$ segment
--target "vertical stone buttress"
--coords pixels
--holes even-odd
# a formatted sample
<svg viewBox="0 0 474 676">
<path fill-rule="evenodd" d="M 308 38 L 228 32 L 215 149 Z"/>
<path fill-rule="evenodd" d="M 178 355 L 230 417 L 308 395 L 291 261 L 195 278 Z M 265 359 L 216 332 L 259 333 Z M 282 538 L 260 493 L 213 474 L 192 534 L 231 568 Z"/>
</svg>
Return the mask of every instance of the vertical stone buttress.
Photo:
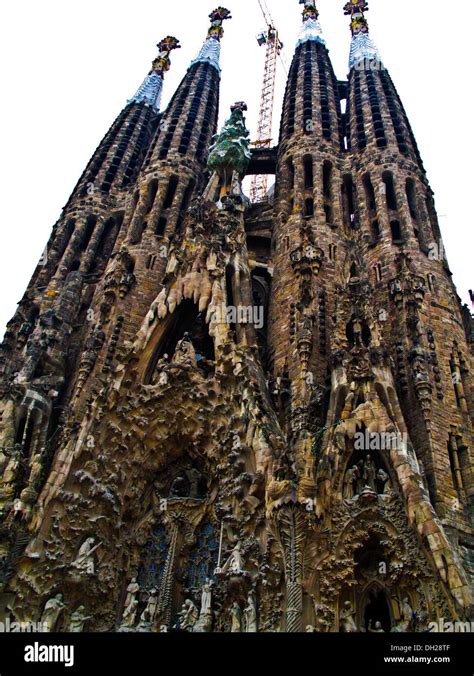
<svg viewBox="0 0 474 676">
<path fill-rule="evenodd" d="M 274 378 L 281 378 L 290 383 L 291 398 L 286 417 L 281 421 L 288 435 L 289 461 L 298 478 L 302 476 L 305 457 L 315 429 L 323 424 L 323 410 L 313 408 L 324 391 L 327 374 L 327 314 L 334 293 L 335 253 L 340 246 L 342 212 L 340 187 L 342 183 L 341 158 L 343 135 L 339 88 L 318 20 L 318 12 L 314 2 L 307 1 L 303 13 L 303 23 L 289 75 L 284 99 L 277 169 L 273 242 L 274 271 L 269 326 L 270 369 Z M 301 564 L 304 518 L 289 507 L 287 514 L 276 513 L 285 562 L 287 616 L 286 625 L 289 632 L 301 631 L 303 594 Z M 308 494 L 315 496 L 311 486 Z"/>
<path fill-rule="evenodd" d="M 460 305 L 444 251 L 432 193 L 410 123 L 392 80 L 369 35 L 367 22 L 359 3 L 348 3 L 346 13 L 351 15 L 352 36 L 347 104 L 347 142 L 351 160 L 351 172 L 360 232 L 359 247 L 364 261 L 365 273 L 373 287 L 375 308 L 382 320 L 383 335 L 396 368 L 397 392 L 410 438 L 424 469 L 432 502 L 457 545 L 467 530 L 473 495 L 472 462 L 472 430 L 469 411 L 472 415 L 470 355 Z"/>
<path fill-rule="evenodd" d="M 290 70 L 284 101 L 278 160 L 273 248 L 275 266 L 269 325 L 269 343 L 271 368 L 275 377 L 287 376 L 292 384 L 291 416 L 293 423 L 289 432 L 297 436 L 308 426 L 305 418 L 311 399 L 318 387 L 324 387 L 327 368 L 327 314 L 334 290 L 335 257 L 340 244 L 342 215 L 341 196 L 342 175 L 340 158 L 343 146 L 342 119 L 340 107 L 339 88 L 322 34 L 315 5 L 307 1 L 304 12 L 302 29 Z"/>
</svg>

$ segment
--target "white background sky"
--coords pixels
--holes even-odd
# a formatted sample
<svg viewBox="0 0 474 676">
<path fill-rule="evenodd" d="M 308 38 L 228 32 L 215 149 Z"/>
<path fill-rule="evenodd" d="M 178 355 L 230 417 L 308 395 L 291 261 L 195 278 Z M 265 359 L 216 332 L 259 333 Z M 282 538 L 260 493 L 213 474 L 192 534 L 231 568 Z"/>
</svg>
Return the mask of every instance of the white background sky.
<svg viewBox="0 0 474 676">
<path fill-rule="evenodd" d="M 171 33 L 180 39 L 184 48 L 173 53 L 172 70 L 166 75 L 163 105 L 168 101 L 206 35 L 209 12 L 220 3 L 209 0 L 181 0 L 172 3 L 161 0 L 22 0 L 3 4 L 0 49 L 2 68 L 0 124 L 1 161 L 0 262 L 0 334 L 13 314 L 45 246 L 51 230 L 88 160 L 115 117 L 146 75 L 160 39 Z M 473 182 L 472 101 L 472 34 L 471 3 L 465 0 L 448 3 L 444 0 L 370 0 L 368 18 L 372 35 L 397 87 L 413 127 L 435 195 L 445 246 L 458 291 L 464 302 L 469 302 L 468 289 L 473 288 L 471 254 L 473 242 Z M 233 20 L 225 22 L 222 59 L 221 121 L 234 101 L 245 100 L 249 105 L 248 125 L 254 136 L 263 70 L 264 49 L 258 47 L 255 37 L 265 26 L 257 0 L 227 0 L 222 3 L 232 10 Z M 342 11 L 345 0 L 319 0 L 320 20 L 338 79 L 346 77 L 350 41 L 349 20 Z M 296 0 L 266 0 L 285 45 L 284 56 L 289 66 L 300 26 L 301 7 Z M 276 138 L 285 78 L 280 65 L 274 132 Z"/>
</svg>

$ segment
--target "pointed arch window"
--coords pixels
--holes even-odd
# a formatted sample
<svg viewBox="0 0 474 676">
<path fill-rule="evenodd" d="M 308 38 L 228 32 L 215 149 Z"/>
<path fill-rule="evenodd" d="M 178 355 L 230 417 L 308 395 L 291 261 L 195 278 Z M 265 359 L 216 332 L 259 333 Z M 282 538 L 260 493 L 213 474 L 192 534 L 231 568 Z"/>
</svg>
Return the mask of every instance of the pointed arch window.
<svg viewBox="0 0 474 676">
<path fill-rule="evenodd" d="M 153 589 L 159 590 L 166 562 L 168 550 L 168 544 L 166 535 L 166 531 L 163 525 L 158 525 L 153 529 L 149 540 L 142 555 L 142 560 L 137 579 L 142 591 L 149 591 Z"/>
<path fill-rule="evenodd" d="M 198 530 L 197 540 L 190 553 L 189 558 L 189 563 L 187 571 L 186 586 L 189 589 L 200 589 L 207 579 L 214 579 L 216 566 L 218 562 L 219 542 L 215 529 L 211 523 L 206 523 Z"/>
</svg>

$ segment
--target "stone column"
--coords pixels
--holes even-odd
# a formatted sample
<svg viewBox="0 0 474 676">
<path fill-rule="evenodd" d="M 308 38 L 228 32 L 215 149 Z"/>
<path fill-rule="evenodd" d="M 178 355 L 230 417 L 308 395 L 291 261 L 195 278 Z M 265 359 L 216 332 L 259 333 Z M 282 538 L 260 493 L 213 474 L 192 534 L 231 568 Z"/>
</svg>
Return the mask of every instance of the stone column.
<svg viewBox="0 0 474 676">
<path fill-rule="evenodd" d="M 285 576 L 287 597 L 286 620 L 286 632 L 291 633 L 298 633 L 302 631 L 303 594 L 302 579 L 302 561 L 304 534 L 304 518 L 297 505 L 293 505 L 279 510 L 276 514 L 277 525 L 285 563 Z"/>
<path fill-rule="evenodd" d="M 166 561 L 161 582 L 158 606 L 157 611 L 157 616 L 159 624 L 169 626 L 171 622 L 171 615 L 172 607 L 171 607 L 174 576 L 177 558 L 179 551 L 178 547 L 179 531 L 179 522 L 175 519 L 171 525 L 171 538 Z"/>
</svg>

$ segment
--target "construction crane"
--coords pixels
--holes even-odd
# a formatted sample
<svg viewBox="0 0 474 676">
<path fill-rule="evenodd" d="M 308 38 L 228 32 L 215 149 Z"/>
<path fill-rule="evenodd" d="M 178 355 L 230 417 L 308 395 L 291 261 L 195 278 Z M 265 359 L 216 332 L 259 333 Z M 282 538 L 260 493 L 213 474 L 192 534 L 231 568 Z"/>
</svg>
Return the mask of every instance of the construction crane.
<svg viewBox="0 0 474 676">
<path fill-rule="evenodd" d="M 279 40 L 279 35 L 266 4 L 265 0 L 257 0 L 267 25 L 267 30 L 258 35 L 257 40 L 260 46 L 266 46 L 265 64 L 256 141 L 252 143 L 255 147 L 266 148 L 271 146 L 276 77 L 277 60 L 283 48 L 283 43 Z M 250 194 L 251 202 L 260 202 L 265 199 L 268 189 L 268 175 L 255 175 L 252 180 Z"/>
</svg>

